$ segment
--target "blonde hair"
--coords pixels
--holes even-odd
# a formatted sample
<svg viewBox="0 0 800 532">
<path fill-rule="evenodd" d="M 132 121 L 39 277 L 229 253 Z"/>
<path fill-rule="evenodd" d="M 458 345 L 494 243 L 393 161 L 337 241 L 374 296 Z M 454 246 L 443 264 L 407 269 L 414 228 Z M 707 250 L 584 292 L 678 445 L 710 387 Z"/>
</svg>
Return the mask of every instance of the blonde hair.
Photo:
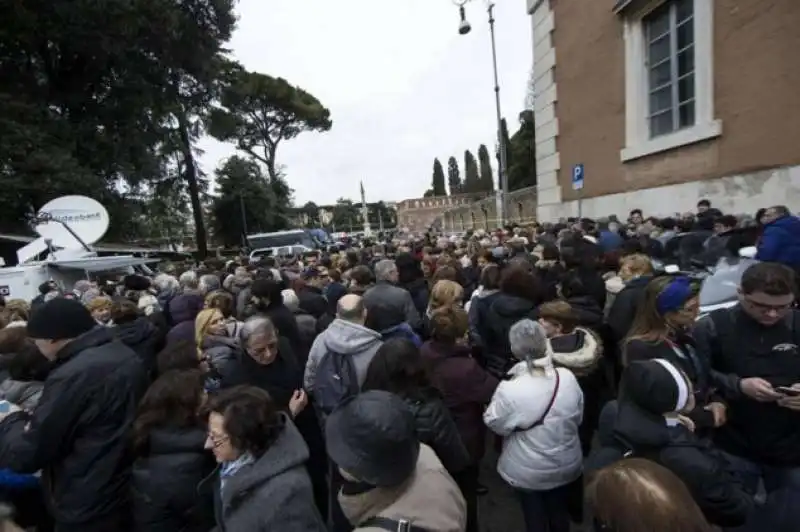
<svg viewBox="0 0 800 532">
<path fill-rule="evenodd" d="M 223 313 L 218 308 L 206 308 L 199 312 L 195 320 L 195 342 L 199 354 L 202 354 L 202 345 L 205 337 L 211 324 L 217 317 L 224 319 Z"/>
<path fill-rule="evenodd" d="M 651 259 L 646 255 L 638 253 L 630 255 L 620 258 L 619 277 L 625 282 L 637 277 L 654 273 Z"/>
<path fill-rule="evenodd" d="M 6 318 L 9 322 L 22 321 L 27 322 L 30 314 L 30 306 L 27 301 L 20 299 L 11 299 L 6 302 L 5 309 Z"/>
<path fill-rule="evenodd" d="M 454 281 L 442 279 L 435 283 L 431 292 L 429 304 L 430 311 L 434 312 L 439 309 L 444 307 L 457 306 L 463 300 L 464 291 L 461 285 Z"/>
<path fill-rule="evenodd" d="M 86 303 L 86 308 L 91 312 L 102 310 L 111 310 L 113 302 L 110 297 L 100 296 L 102 297 L 97 297 Z"/>
</svg>

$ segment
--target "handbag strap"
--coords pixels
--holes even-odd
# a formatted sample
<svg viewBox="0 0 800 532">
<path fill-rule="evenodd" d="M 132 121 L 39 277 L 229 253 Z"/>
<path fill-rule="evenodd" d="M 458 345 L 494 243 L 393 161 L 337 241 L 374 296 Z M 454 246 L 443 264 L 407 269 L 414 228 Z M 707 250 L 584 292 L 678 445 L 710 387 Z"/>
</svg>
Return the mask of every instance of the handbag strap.
<svg viewBox="0 0 800 532">
<path fill-rule="evenodd" d="M 542 425 L 553 406 L 559 391 L 560 385 L 560 376 L 558 370 L 559 369 L 555 369 L 555 385 L 554 390 L 546 409 L 541 417 L 537 421 L 526 427 L 517 428 L 514 432 L 524 432 Z"/>
</svg>

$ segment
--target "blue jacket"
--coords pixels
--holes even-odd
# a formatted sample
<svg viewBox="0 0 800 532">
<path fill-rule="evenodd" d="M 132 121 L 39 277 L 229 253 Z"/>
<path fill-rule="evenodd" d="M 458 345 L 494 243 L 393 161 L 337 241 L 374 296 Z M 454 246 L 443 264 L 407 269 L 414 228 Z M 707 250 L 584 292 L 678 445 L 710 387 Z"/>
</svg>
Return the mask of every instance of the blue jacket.
<svg viewBox="0 0 800 532">
<path fill-rule="evenodd" d="M 760 261 L 780 263 L 793 268 L 800 268 L 800 218 L 793 216 L 784 216 L 767 224 L 759 243 L 756 259 Z"/>
<path fill-rule="evenodd" d="M 618 233 L 605 230 L 599 232 L 598 244 L 604 253 L 615 250 L 622 247 L 624 240 Z"/>
<path fill-rule="evenodd" d="M 11 490 L 21 490 L 35 488 L 39 488 L 39 479 L 36 475 L 15 473 L 9 469 L 0 469 L 0 488 Z"/>
</svg>

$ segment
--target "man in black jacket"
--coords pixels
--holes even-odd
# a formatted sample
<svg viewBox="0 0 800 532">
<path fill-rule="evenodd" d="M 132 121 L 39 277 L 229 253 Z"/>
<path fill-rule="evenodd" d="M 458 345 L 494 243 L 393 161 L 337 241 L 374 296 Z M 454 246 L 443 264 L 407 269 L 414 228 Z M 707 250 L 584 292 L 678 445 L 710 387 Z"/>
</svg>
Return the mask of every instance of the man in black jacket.
<svg viewBox="0 0 800 532">
<path fill-rule="evenodd" d="M 773 263 L 759 263 L 746 270 L 741 280 L 739 304 L 733 308 L 714 311 L 696 324 L 694 336 L 698 353 L 708 366 L 713 384 L 728 403 L 729 418 L 726 424 L 715 431 L 714 442 L 727 453 L 731 465 L 744 481 L 748 490 L 754 494 L 761 479 L 769 495 L 787 490 L 792 494 L 792 505 L 800 504 L 800 416 L 800 312 L 792 309 L 795 283 L 793 272 L 787 267 Z M 792 531 L 800 529 L 800 523 L 793 523 Z"/>
<path fill-rule="evenodd" d="M 118 341 L 106 327 L 97 327 L 88 310 L 79 301 L 57 298 L 45 304 L 34 313 L 27 325 L 29 335 L 43 355 L 54 363 L 45 382 L 42 397 L 32 414 L 15 408 L 0 421 L 0 467 L 26 473 L 41 471 L 57 532 L 104 532 L 125 530 L 125 507 L 130 465 L 127 449 L 128 432 L 147 382 L 144 369 L 135 352 Z"/>
</svg>

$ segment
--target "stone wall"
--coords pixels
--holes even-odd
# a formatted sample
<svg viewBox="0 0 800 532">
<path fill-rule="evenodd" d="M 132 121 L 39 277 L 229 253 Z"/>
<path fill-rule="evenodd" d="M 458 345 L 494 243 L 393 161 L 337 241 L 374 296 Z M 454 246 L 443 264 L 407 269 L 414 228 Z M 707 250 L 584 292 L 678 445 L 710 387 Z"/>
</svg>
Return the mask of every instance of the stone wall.
<svg viewBox="0 0 800 532">
<path fill-rule="evenodd" d="M 483 199 L 454 207 L 443 213 L 441 220 L 443 231 L 461 231 L 481 229 L 488 230 L 494 229 L 502 225 L 497 213 L 496 196 L 492 195 Z M 530 187 L 510 192 L 506 199 L 506 207 L 507 223 L 523 225 L 535 222 L 537 204 L 536 187 Z"/>
<path fill-rule="evenodd" d="M 406 229 L 411 232 L 418 233 L 426 231 L 432 226 L 440 225 L 443 221 L 443 216 L 446 211 L 468 205 L 480 198 L 483 194 L 462 194 L 449 196 L 439 196 L 408 199 L 396 203 L 397 221 L 397 227 Z"/>
</svg>

